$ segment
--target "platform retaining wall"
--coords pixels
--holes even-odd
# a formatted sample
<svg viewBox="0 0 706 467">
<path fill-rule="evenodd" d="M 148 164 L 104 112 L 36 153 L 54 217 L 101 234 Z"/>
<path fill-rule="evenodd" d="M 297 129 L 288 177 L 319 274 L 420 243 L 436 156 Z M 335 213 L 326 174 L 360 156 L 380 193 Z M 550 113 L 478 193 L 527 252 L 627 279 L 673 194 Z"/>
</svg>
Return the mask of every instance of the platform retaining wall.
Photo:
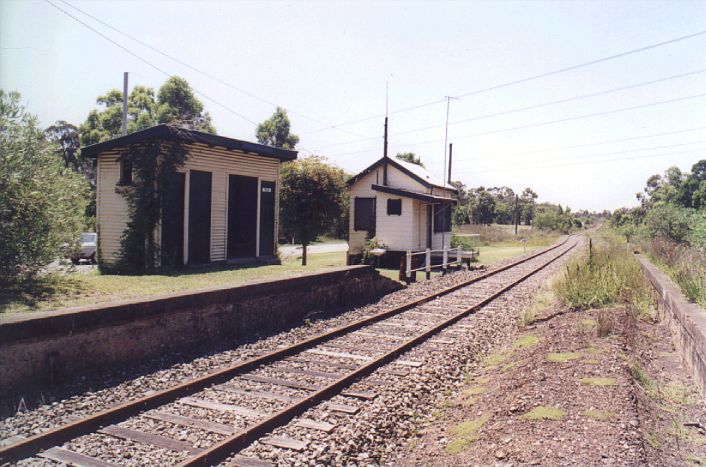
<svg viewBox="0 0 706 467">
<path fill-rule="evenodd" d="M 686 300 L 679 287 L 668 277 L 651 263 L 641 256 L 636 256 L 645 275 L 656 289 L 658 297 L 658 316 L 660 320 L 667 323 L 671 331 L 675 346 L 692 374 L 701 392 L 702 397 L 706 398 L 706 310 Z"/>
<path fill-rule="evenodd" d="M 16 392 L 25 388 L 51 384 L 92 369 L 127 363 L 158 356 L 176 350 L 182 351 L 222 339 L 242 338 L 255 334 L 264 335 L 299 323 L 313 313 L 335 309 L 340 310 L 372 302 L 381 296 L 401 288 L 400 284 L 382 276 L 369 266 L 350 266 L 330 271 L 281 280 L 265 281 L 232 287 L 222 287 L 146 299 L 11 316 L 0 321 L 0 393 Z"/>
</svg>

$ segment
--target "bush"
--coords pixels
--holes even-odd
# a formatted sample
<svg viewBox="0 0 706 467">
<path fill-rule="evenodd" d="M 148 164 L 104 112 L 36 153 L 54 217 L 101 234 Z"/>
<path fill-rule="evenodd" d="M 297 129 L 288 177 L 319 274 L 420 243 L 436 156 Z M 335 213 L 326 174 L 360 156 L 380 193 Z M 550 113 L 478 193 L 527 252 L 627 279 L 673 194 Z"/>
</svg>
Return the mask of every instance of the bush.
<svg viewBox="0 0 706 467">
<path fill-rule="evenodd" d="M 658 263 L 662 265 L 665 270 L 680 287 L 688 299 L 702 306 L 706 306 L 706 251 L 684 244 L 679 244 L 664 238 L 658 238 L 641 244 L 642 249 Z"/>
<path fill-rule="evenodd" d="M 680 243 L 687 241 L 690 233 L 692 218 L 691 209 L 681 207 L 669 204 L 664 204 L 655 207 L 648 212 L 645 221 L 650 236 L 654 238 L 661 237 Z"/>
<path fill-rule="evenodd" d="M 589 251 L 588 255 L 573 261 L 567 267 L 564 273 L 554 285 L 554 290 L 558 298 L 567 305 L 574 309 L 584 309 L 595 308 L 623 302 L 633 304 L 639 313 L 649 313 L 651 302 L 650 289 L 644 278 L 637 262 L 628 251 L 624 242 L 614 235 L 605 235 L 601 245 Z"/>
<path fill-rule="evenodd" d="M 20 95 L 14 92 L 7 94 L 0 89 L 0 282 L 8 283 L 33 279 L 42 268 L 59 257 L 64 249 L 76 245 L 84 225 L 84 213 L 88 198 L 88 183 L 84 177 L 64 167 L 62 160 L 56 154 L 56 148 L 46 140 L 44 134 L 37 126 L 36 118 L 28 114 L 20 104 Z"/>
</svg>

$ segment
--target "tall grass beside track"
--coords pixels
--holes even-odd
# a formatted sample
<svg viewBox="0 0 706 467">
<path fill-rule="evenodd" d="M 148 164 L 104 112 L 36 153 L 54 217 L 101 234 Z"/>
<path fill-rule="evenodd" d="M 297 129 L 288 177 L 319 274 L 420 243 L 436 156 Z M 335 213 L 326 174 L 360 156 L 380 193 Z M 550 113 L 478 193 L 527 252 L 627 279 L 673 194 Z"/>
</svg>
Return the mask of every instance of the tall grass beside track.
<svg viewBox="0 0 706 467">
<path fill-rule="evenodd" d="M 629 251 L 625 242 L 618 236 L 605 231 L 591 237 L 591 246 L 578 258 L 570 262 L 553 285 L 554 293 L 564 304 L 575 310 L 598 308 L 624 303 L 632 305 L 638 315 L 646 316 L 650 315 L 652 304 L 652 293 L 651 286 L 644 277 L 637 261 Z"/>
</svg>

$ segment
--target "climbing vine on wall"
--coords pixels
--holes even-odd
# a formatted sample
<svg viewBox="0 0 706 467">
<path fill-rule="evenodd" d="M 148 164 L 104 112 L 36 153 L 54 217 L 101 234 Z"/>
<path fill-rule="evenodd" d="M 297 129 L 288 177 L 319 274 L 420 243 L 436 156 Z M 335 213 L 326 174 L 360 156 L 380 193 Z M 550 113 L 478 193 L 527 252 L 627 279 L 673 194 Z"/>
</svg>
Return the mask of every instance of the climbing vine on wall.
<svg viewBox="0 0 706 467">
<path fill-rule="evenodd" d="M 182 167 L 187 157 L 187 152 L 183 144 L 175 141 L 167 142 L 156 140 L 128 147 L 123 155 L 124 163 L 132 164 L 132 182 L 120 185 L 115 189 L 126 199 L 128 206 L 129 220 L 121 238 L 121 247 L 115 269 L 122 273 L 147 274 L 153 273 L 160 258 L 160 249 L 158 243 L 157 230 L 168 194 L 177 187 L 178 177 L 178 169 Z M 180 132 L 178 128 L 172 127 L 171 132 Z"/>
</svg>

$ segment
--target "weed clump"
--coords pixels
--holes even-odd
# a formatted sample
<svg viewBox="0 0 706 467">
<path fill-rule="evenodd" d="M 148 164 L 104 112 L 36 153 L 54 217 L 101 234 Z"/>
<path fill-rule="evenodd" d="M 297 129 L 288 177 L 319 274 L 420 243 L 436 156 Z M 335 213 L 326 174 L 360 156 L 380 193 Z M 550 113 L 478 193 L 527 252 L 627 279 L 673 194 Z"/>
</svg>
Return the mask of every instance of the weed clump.
<svg viewBox="0 0 706 467">
<path fill-rule="evenodd" d="M 582 384 L 590 386 L 613 386 L 617 385 L 617 381 L 615 378 L 599 377 L 587 377 L 580 380 Z"/>
<path fill-rule="evenodd" d="M 473 420 L 464 422 L 454 427 L 450 430 L 457 438 L 447 445 L 446 450 L 449 454 L 458 454 L 464 450 L 478 439 L 478 431 L 487 423 L 490 418 L 490 414 L 487 414 Z"/>
<path fill-rule="evenodd" d="M 644 278 L 639 265 L 627 249 L 625 243 L 617 236 L 604 233 L 601 237 L 601 244 L 594 249 L 591 239 L 588 254 L 570 263 L 563 274 L 554 284 L 554 292 L 561 301 L 573 309 L 580 310 L 603 307 L 622 302 L 631 303 L 640 314 L 649 313 L 652 305 L 652 297 L 650 289 Z"/>
<path fill-rule="evenodd" d="M 539 342 L 539 338 L 534 335 L 526 335 L 516 340 L 513 344 L 513 348 L 520 349 L 530 347 L 535 345 Z"/>
<path fill-rule="evenodd" d="M 582 357 L 581 354 L 574 352 L 568 352 L 566 353 L 551 353 L 547 355 L 547 360 L 551 362 L 564 363 L 570 361 L 579 359 Z"/>
<path fill-rule="evenodd" d="M 521 418 L 519 419 L 531 421 L 540 420 L 561 420 L 566 416 L 566 412 L 560 408 L 544 406 L 540 406 L 533 408 L 531 411 L 519 417 Z"/>
<path fill-rule="evenodd" d="M 590 409 L 581 413 L 581 415 L 587 418 L 599 421 L 605 421 L 610 419 L 614 417 L 615 413 L 608 411 L 603 411 L 594 409 Z"/>
</svg>

